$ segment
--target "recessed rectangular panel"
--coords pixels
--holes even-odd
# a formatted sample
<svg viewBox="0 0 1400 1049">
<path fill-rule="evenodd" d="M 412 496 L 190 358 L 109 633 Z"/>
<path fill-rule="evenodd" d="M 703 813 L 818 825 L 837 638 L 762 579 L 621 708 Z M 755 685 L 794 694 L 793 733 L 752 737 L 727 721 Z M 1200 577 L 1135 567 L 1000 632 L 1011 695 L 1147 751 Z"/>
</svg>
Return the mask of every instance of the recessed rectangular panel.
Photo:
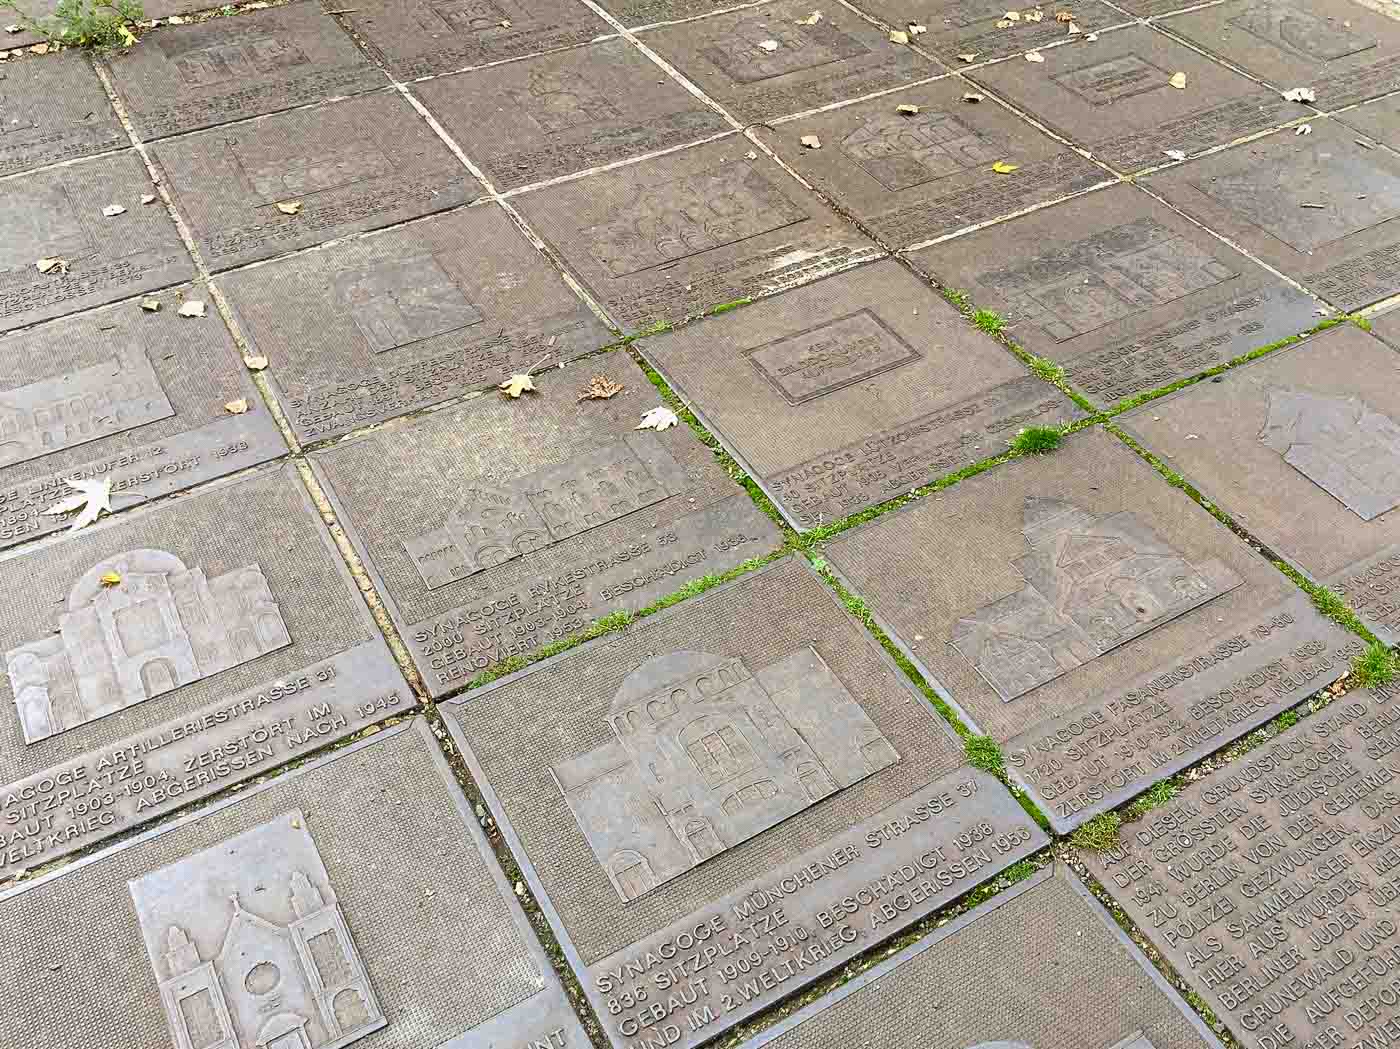
<svg viewBox="0 0 1400 1049">
<path fill-rule="evenodd" d="M 614 1046 L 632 1045 L 643 1029 L 685 1048 L 713 1038 L 1039 847 L 1045 839 L 995 780 L 965 767 L 948 731 L 805 562 L 788 558 L 446 705 L 449 725 Z M 676 952 L 710 959 L 701 967 L 677 967 Z M 881 878 L 890 879 L 888 892 L 866 891 Z M 650 1004 L 658 988 L 669 991 L 657 1008 Z"/>
<path fill-rule="evenodd" d="M 126 146 L 130 143 L 107 99 L 101 83 L 82 54 L 74 51 L 48 57 L 42 62 L 8 62 L 0 82 L 0 176 L 47 164 Z M 0 43 L 8 47 L 11 38 L 8 33 Z"/>
<path fill-rule="evenodd" d="M 7 833 L 0 869 L 17 871 L 123 830 L 354 731 L 413 700 L 291 468 L 264 471 L 172 503 L 126 514 L 56 544 L 30 549 L 0 561 L 0 582 L 13 597 L 0 621 L 0 646 L 6 653 L 6 674 L 0 681 L 0 730 L 6 742 L 2 773 L 14 798 L 24 798 L 34 819 Z"/>
<path fill-rule="evenodd" d="M 3 1044 L 23 1045 L 39 1037 L 73 1049 L 338 1049 L 348 1045 L 486 1049 L 507 1045 L 584 1049 L 590 1044 L 429 727 L 419 718 L 309 762 L 261 784 L 11 890 L 0 901 L 0 921 L 9 953 L 3 959 L 17 997 L 0 1021 Z M 383 856 L 394 856 L 395 875 L 386 878 Z M 452 958 L 452 965 L 423 965 L 423 958 Z"/>
<path fill-rule="evenodd" d="M 783 337 L 750 350 L 746 354 L 755 369 L 792 404 L 801 403 L 875 376 L 920 358 L 920 354 L 867 307 L 795 335 Z"/>
<path fill-rule="evenodd" d="M 935 53 L 949 67 L 964 65 L 957 55 L 974 53 L 979 61 L 1026 52 L 1050 43 L 1060 43 L 1068 37 L 1068 26 L 1054 17 L 1058 10 L 1072 10 L 1075 22 L 1086 34 L 1126 20 L 1120 13 L 1096 0 L 1058 7 L 1020 7 L 995 0 L 867 0 L 861 7 L 899 30 L 916 23 L 927 28 L 915 42 Z M 1007 19 L 1008 10 L 1019 14 L 1041 11 L 1042 17 L 1035 22 L 1029 18 Z"/>
</svg>

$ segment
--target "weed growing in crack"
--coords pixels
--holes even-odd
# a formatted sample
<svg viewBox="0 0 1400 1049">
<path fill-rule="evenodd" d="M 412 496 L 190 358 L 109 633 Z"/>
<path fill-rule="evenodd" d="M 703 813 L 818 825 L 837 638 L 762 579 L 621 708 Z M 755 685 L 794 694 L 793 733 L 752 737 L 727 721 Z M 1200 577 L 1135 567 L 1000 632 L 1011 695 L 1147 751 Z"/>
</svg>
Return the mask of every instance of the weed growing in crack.
<svg viewBox="0 0 1400 1049">
<path fill-rule="evenodd" d="M 1179 787 L 1170 780 L 1164 780 L 1155 784 L 1133 801 L 1129 807 L 1129 812 L 1133 818 L 1139 818 L 1151 810 L 1166 804 L 1175 798 L 1179 792 Z"/>
<path fill-rule="evenodd" d="M 1006 328 L 1006 322 L 994 311 L 979 308 L 973 315 L 974 324 L 981 330 L 991 335 L 999 335 Z"/>
<path fill-rule="evenodd" d="M 1352 672 L 1359 687 L 1370 688 L 1391 684 L 1400 674 L 1400 667 L 1397 667 L 1397 658 L 1382 642 L 1372 642 L 1353 662 Z"/>
<path fill-rule="evenodd" d="M 1032 356 L 1028 362 L 1031 369 L 1040 379 L 1058 385 L 1064 383 L 1066 374 L 1064 368 L 1055 362 L 1044 357 Z"/>
<path fill-rule="evenodd" d="M 964 738 L 964 748 L 969 763 L 974 767 L 998 777 L 1003 778 L 1005 771 L 1004 756 L 997 742 L 989 736 L 970 734 Z"/>
<path fill-rule="evenodd" d="M 142 5 L 136 0 L 60 0 L 52 16 L 38 20 L 21 10 L 13 0 L 0 3 L 0 11 L 13 11 L 22 27 L 43 37 L 49 44 L 92 49 L 103 52 L 134 44 L 138 41 L 130 28 L 145 17 Z"/>
<path fill-rule="evenodd" d="M 1121 817 L 1115 812 L 1105 812 L 1093 818 L 1074 830 L 1070 836 L 1070 842 L 1078 848 L 1096 851 L 1106 851 L 1116 848 L 1120 843 Z"/>
<path fill-rule="evenodd" d="M 1044 454 L 1059 448 L 1064 436 L 1060 429 L 1051 427 L 1028 427 L 1017 432 L 1010 445 L 1013 451 L 1022 454 Z"/>
</svg>

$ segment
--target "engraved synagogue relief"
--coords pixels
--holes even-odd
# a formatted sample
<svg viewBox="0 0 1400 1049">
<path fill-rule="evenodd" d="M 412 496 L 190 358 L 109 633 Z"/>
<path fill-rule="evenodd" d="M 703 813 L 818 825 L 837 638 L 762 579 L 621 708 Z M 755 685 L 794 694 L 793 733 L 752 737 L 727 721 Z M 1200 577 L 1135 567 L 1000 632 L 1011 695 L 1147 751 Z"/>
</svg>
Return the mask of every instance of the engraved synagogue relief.
<svg viewBox="0 0 1400 1049">
<path fill-rule="evenodd" d="M 613 277 L 621 277 L 788 226 L 808 217 L 758 171 L 743 163 L 733 163 L 698 173 L 672 183 L 638 186 L 631 198 L 614 209 L 621 217 L 594 227 L 589 231 L 593 256 Z"/>
<path fill-rule="evenodd" d="M 0 467 L 17 464 L 175 415 L 143 349 L 127 344 L 99 363 L 0 391 Z"/>
<path fill-rule="evenodd" d="M 591 847 L 623 901 L 629 901 L 873 773 L 898 762 L 899 755 L 813 648 L 804 647 L 753 674 L 741 659 L 685 650 L 649 659 L 624 679 L 605 718 L 614 738 L 590 751 L 552 766 L 552 774 Z"/>
<path fill-rule="evenodd" d="M 685 483 L 684 474 L 654 434 L 631 434 L 624 438 L 577 455 L 563 462 L 515 479 L 508 488 L 473 482 L 464 486 L 459 501 L 442 528 L 403 541 L 426 587 L 435 589 L 614 520 L 679 492 Z"/>
<path fill-rule="evenodd" d="M 771 341 L 745 352 L 752 365 L 790 404 L 796 405 L 883 373 L 923 357 L 870 309 L 862 309 L 806 330 Z"/>
<path fill-rule="evenodd" d="M 1152 219 L 1140 219 L 1101 232 L 1008 267 L 982 274 L 978 280 L 981 285 L 996 288 L 1007 296 L 1008 322 L 1025 321 L 1039 326 L 1058 341 L 1068 340 L 1127 316 L 1159 306 L 1237 276 L 1238 272 L 1216 260 L 1199 246 Z"/>
<path fill-rule="evenodd" d="M 1270 389 L 1267 418 L 1257 438 L 1284 458 L 1286 462 L 1362 519 L 1369 521 L 1400 505 L 1400 423 L 1374 410 L 1359 398 L 1325 396 L 1302 391 Z"/>
<path fill-rule="evenodd" d="M 1239 577 L 1215 558 L 1194 566 L 1129 511 L 1098 515 L 1062 500 L 1028 495 L 1023 508 L 1023 533 L 1030 551 L 1012 562 L 1027 581 L 1021 590 L 990 603 L 955 624 L 950 642 L 1007 702 L 1240 585 Z"/>
<path fill-rule="evenodd" d="M 362 136 L 349 136 L 300 143 L 294 139 L 281 142 L 278 149 L 264 152 L 257 144 L 245 144 L 234 138 L 225 140 L 224 152 L 247 194 L 264 203 L 344 188 L 360 182 L 394 174 L 394 165 L 375 143 Z"/>
<path fill-rule="evenodd" d="M 444 270 L 432 254 L 406 258 L 379 259 L 342 267 L 332 276 L 332 287 L 338 301 L 347 311 L 373 352 L 382 353 L 475 325 L 483 319 L 480 309 L 466 298 L 462 290 Z"/>
<path fill-rule="evenodd" d="M 1271 1 L 1251 5 L 1228 20 L 1228 24 L 1239 28 L 1268 43 L 1306 58 L 1330 61 L 1376 47 L 1374 40 L 1363 37 L 1350 29 L 1349 24 L 1311 12 L 1290 3 Z"/>
<path fill-rule="evenodd" d="M 436 18 L 431 20 L 424 18 L 417 19 L 422 27 L 430 31 L 440 31 L 444 26 L 450 30 L 481 34 L 490 31 L 509 27 L 510 19 L 503 8 L 492 0 L 441 0 L 427 6 Z"/>
<path fill-rule="evenodd" d="M 293 810 L 258 827 L 128 883 L 176 1049 L 340 1049 L 387 1023 L 302 812 Z"/>
<path fill-rule="evenodd" d="M 138 549 L 111 556 L 92 567 L 73 586 L 55 634 L 6 652 L 8 675 L 25 740 L 32 743 L 244 663 L 291 644 L 286 625 L 261 569 L 255 563 L 208 580 L 200 568 L 189 569 L 177 556 L 155 549 Z M 115 572 L 121 582 L 108 586 L 101 577 Z"/>
<path fill-rule="evenodd" d="M 869 49 L 855 39 L 827 24 L 819 28 L 785 24 L 779 19 L 754 17 L 739 21 L 724 39 L 710 43 L 700 53 L 737 83 L 751 83 L 867 54 Z M 771 50 L 759 45 L 775 41 L 778 48 Z"/>
<path fill-rule="evenodd" d="M 245 33 L 230 39 L 226 33 L 224 38 L 215 43 L 202 42 L 198 38 L 179 36 L 159 41 L 160 49 L 167 59 L 171 60 L 183 81 L 193 87 L 206 87 L 222 83 L 247 82 L 256 77 L 283 74 L 287 70 L 309 64 L 309 58 L 294 40 L 284 36 L 268 35 L 260 26 L 255 35 Z"/>
<path fill-rule="evenodd" d="M 1005 142 L 978 133 L 951 115 L 939 112 L 922 112 L 912 116 L 889 114 L 873 115 L 842 139 L 840 148 L 874 179 L 892 193 L 999 160 L 1007 153 Z"/>
<path fill-rule="evenodd" d="M 524 90 L 510 89 L 507 93 L 521 112 L 545 134 L 553 134 L 601 121 L 618 119 L 621 115 L 601 89 L 579 74 L 569 74 L 547 69 L 538 69 L 532 73 Z"/>
<path fill-rule="evenodd" d="M 1170 73 L 1134 54 L 1128 54 L 1054 75 L 1051 80 L 1095 106 L 1110 105 L 1123 99 L 1160 89 L 1168 89 Z"/>
</svg>

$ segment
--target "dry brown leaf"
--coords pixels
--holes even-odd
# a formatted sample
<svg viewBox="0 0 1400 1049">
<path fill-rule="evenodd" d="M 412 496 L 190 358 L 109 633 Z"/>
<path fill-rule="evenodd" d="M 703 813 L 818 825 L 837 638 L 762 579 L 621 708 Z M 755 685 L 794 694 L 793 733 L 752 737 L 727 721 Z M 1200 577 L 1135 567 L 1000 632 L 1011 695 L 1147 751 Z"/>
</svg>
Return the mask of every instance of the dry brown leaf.
<svg viewBox="0 0 1400 1049">
<path fill-rule="evenodd" d="M 38 260 L 35 264 L 37 270 L 43 274 L 48 274 L 56 270 L 61 274 L 67 274 L 69 266 L 68 261 L 62 258 L 54 257 L 46 257 Z"/>
<path fill-rule="evenodd" d="M 805 26 L 813 26 L 819 23 L 823 17 L 821 11 L 813 11 L 807 18 L 796 20 L 795 24 Z"/>
<path fill-rule="evenodd" d="M 1024 56 L 1027 61 L 1034 63 L 1043 63 L 1045 60 L 1043 55 L 1037 51 L 1026 52 Z"/>
<path fill-rule="evenodd" d="M 984 100 L 985 96 L 979 93 L 971 92 L 965 92 L 962 97 L 962 101 L 969 103 L 979 103 Z"/>
<path fill-rule="evenodd" d="M 1025 13 L 1024 16 L 1025 21 L 1035 23 L 1042 21 L 1044 14 L 1043 10 L 1039 9 L 1035 9 Z"/>
<path fill-rule="evenodd" d="M 896 108 L 897 113 L 905 115 L 917 115 L 920 111 L 920 106 L 912 104 L 899 104 Z"/>
<path fill-rule="evenodd" d="M 246 398 L 240 398 L 223 404 L 225 409 L 229 414 L 243 414 L 247 412 L 249 407 L 248 402 Z"/>
<path fill-rule="evenodd" d="M 301 201 L 289 201 L 287 202 L 277 202 L 276 207 L 279 212 L 286 215 L 296 215 L 302 210 L 303 204 Z"/>
<path fill-rule="evenodd" d="M 820 138 L 816 135 L 803 135 L 800 139 L 800 144 L 809 149 L 820 149 L 821 145 Z"/>
<path fill-rule="evenodd" d="M 145 298 L 140 302 L 141 309 L 148 312 L 158 312 L 161 308 L 161 304 L 160 300 L 153 298 Z"/>
<path fill-rule="evenodd" d="M 1001 29 L 1008 28 L 1013 24 L 1011 20 L 1006 19 L 997 20 L 996 27 Z"/>
<path fill-rule="evenodd" d="M 889 37 L 890 42 L 901 44 L 909 44 L 909 35 L 907 32 L 895 30 L 890 32 Z"/>
<path fill-rule="evenodd" d="M 206 306 L 203 301 L 195 300 L 191 300 L 181 304 L 177 311 L 178 315 L 182 317 L 193 318 L 203 318 L 206 314 Z"/>
<path fill-rule="evenodd" d="M 957 55 L 958 59 L 965 63 L 972 63 L 977 58 L 979 53 L 961 53 Z"/>
<path fill-rule="evenodd" d="M 50 45 L 46 43 L 41 43 L 32 46 L 28 49 L 32 54 L 43 55 L 48 53 L 50 49 Z"/>
<path fill-rule="evenodd" d="M 109 571 L 102 574 L 99 578 L 100 583 L 105 587 L 115 586 L 121 583 L 122 579 L 121 575 L 115 571 Z"/>
<path fill-rule="evenodd" d="M 260 371 L 268 368 L 268 357 L 260 355 L 250 355 L 243 358 L 245 365 L 249 370 L 256 371 Z"/>
<path fill-rule="evenodd" d="M 1016 11 L 1007 11 L 1003 17 L 1005 20 L 1013 23 L 1019 21 L 1021 17 L 1020 13 Z"/>
<path fill-rule="evenodd" d="M 606 375 L 600 373 L 592 376 L 587 387 L 585 387 L 578 399 L 580 401 L 592 399 L 609 399 L 624 390 L 624 386 Z"/>
<path fill-rule="evenodd" d="M 1169 83 L 1174 89 L 1183 90 L 1187 87 L 1187 76 L 1185 72 L 1178 71 L 1169 77 Z"/>
<path fill-rule="evenodd" d="M 523 393 L 528 391 L 532 392 L 536 390 L 531 375 L 524 373 L 515 373 L 507 380 L 499 384 L 498 389 L 511 398 L 518 399 Z"/>
<path fill-rule="evenodd" d="M 1056 12 L 1055 17 L 1056 21 L 1062 23 L 1069 23 L 1073 21 L 1074 17 L 1073 13 L 1069 10 L 1065 9 L 1061 9 Z"/>
<path fill-rule="evenodd" d="M 993 163 L 991 169 L 994 173 L 1003 174 L 1009 174 L 1018 169 L 1019 165 L 1012 164 L 1004 161 L 998 161 Z"/>
<path fill-rule="evenodd" d="M 68 495 L 42 512 L 45 516 L 55 516 L 78 511 L 82 511 L 71 521 L 69 531 L 74 532 L 96 521 L 103 512 L 112 513 L 110 500 L 113 481 L 110 476 L 101 480 L 74 478 L 65 480 L 66 485 L 77 493 Z"/>
</svg>

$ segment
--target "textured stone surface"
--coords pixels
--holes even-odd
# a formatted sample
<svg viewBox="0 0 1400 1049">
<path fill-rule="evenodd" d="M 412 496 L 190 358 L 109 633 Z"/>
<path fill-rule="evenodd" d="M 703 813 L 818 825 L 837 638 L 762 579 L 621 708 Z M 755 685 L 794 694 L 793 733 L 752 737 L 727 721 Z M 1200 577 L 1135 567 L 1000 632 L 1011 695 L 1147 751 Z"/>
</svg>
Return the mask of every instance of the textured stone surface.
<svg viewBox="0 0 1400 1049">
<path fill-rule="evenodd" d="M 1106 1049 L 1218 1049 L 1220 1044 L 1067 868 L 1049 868 L 939 928 L 744 1044 L 744 1049 L 834 1049 L 860 1043 L 874 1030 L 891 1049 L 914 1049 L 930 1043 L 947 1046 Z M 1051 983 L 1073 972 L 1075 993 L 1065 996 Z"/>
<path fill-rule="evenodd" d="M 1310 328 L 1317 319 L 1315 301 L 1147 195 L 1129 186 L 1117 186 L 912 254 L 913 263 L 943 285 L 963 289 L 981 307 L 997 311 L 1008 323 L 1010 333 L 1024 349 L 1064 365 L 1070 382 L 1098 405 L 1107 406 L 1136 393 L 1157 388 Z"/>
<path fill-rule="evenodd" d="M 1400 354 L 1351 325 L 1343 325 L 1220 377 L 1124 415 L 1122 424 L 1149 448 L 1165 458 L 1211 500 L 1272 549 L 1315 578 L 1338 590 L 1378 634 L 1393 642 L 1400 640 Z"/>
<path fill-rule="evenodd" d="M 397 78 L 407 79 L 483 65 L 580 44 L 610 31 L 606 22 L 576 0 L 358 0 L 353 7 L 343 9 L 346 21 Z"/>
<path fill-rule="evenodd" d="M 501 191 L 680 145 L 731 129 L 724 117 L 684 90 L 625 40 L 613 39 L 593 45 L 424 82 L 414 89 L 459 145 Z"/>
<path fill-rule="evenodd" d="M 146 140 L 385 87 L 386 79 L 358 49 L 347 33 L 314 2 L 300 2 L 231 18 L 218 18 L 190 25 L 168 27 L 150 38 L 148 47 L 136 47 L 111 58 L 107 66 L 136 129 Z"/>
<path fill-rule="evenodd" d="M 1362 141 L 1367 145 L 1372 144 L 1372 140 L 1381 142 L 1394 148 L 1400 144 L 1400 97 L 1393 96 L 1376 100 L 1348 111 L 1337 118 L 1339 122 L 1361 132 L 1366 136 Z"/>
<path fill-rule="evenodd" d="M 260 772 L 383 717 L 385 710 L 411 705 L 411 696 L 291 467 L 270 469 L 174 502 L 123 514 L 53 545 L 31 547 L 0 560 L 0 584 L 11 597 L 0 618 L 7 673 L 0 681 L 0 728 L 5 744 L 0 774 L 11 785 L 3 791 L 27 805 L 26 834 L 7 834 L 0 869 L 8 873 L 56 857 Z"/>
<path fill-rule="evenodd" d="M 515 203 L 525 217 L 626 331 L 636 331 L 662 320 L 674 321 L 735 300 L 785 290 L 879 255 L 878 247 L 842 220 L 777 165 L 736 138 L 703 145 L 522 196 Z"/>
<path fill-rule="evenodd" d="M 1073 404 L 1058 391 L 1032 375 L 997 343 L 970 326 L 930 288 L 894 261 L 884 261 L 643 342 L 640 347 L 773 498 L 796 528 L 807 529 L 827 524 L 1005 450 L 1017 430 L 1025 425 L 1053 425 L 1073 415 Z"/>
<path fill-rule="evenodd" d="M 0 242 L 0 332 L 177 283 L 194 276 L 193 263 L 165 209 L 158 204 L 142 206 L 139 199 L 153 190 L 145 167 L 136 152 L 129 150 L 71 165 L 22 175 L 0 184 L 0 227 L 6 231 Z M 67 262 L 66 272 L 59 265 L 42 274 L 35 265 L 39 260 L 56 258 Z M 125 213 L 109 219 L 102 210 L 112 203 L 125 207 Z"/>
<path fill-rule="evenodd" d="M 1084 856 L 1090 870 L 1202 999 L 1232 1029 L 1252 1033 L 1260 1042 L 1285 1030 L 1297 1045 L 1382 1045 L 1397 1020 L 1388 989 L 1397 960 L 1394 902 L 1400 853 L 1396 848 L 1396 699 L 1400 692 L 1393 688 L 1375 692 L 1354 691 L 1238 761 L 1194 782 L 1169 803 L 1153 811 L 1112 851 Z"/>
<path fill-rule="evenodd" d="M 1009 463 L 839 537 L 827 546 L 827 558 L 923 670 L 981 731 L 1002 741 L 1010 768 L 1062 831 L 1138 792 L 1342 676 L 1361 642 L 1315 613 L 1307 597 L 1184 494 L 1162 483 L 1151 467 L 1105 433 L 1091 430 L 1071 438 L 1052 456 Z"/>
<path fill-rule="evenodd" d="M 1353 131 L 1333 121 L 1316 121 L 1310 135 L 1298 136 L 1287 132 L 1168 171 L 1147 181 L 1147 185 L 1195 218 L 1220 231 L 1341 309 L 1355 309 L 1400 292 L 1400 224 L 1392 220 L 1400 216 L 1400 160 L 1386 150 L 1361 145 Z"/>
<path fill-rule="evenodd" d="M 0 1024 L 5 1044 L 30 1044 L 36 1034 L 71 1049 L 135 1049 L 192 1044 L 180 1036 L 232 1036 L 214 1044 L 251 1049 L 281 1020 L 303 1021 L 308 1046 L 481 1048 L 513 1043 L 587 1049 L 587 1040 L 429 729 L 419 720 L 393 728 L 206 810 L 150 832 L 0 897 L 0 927 L 7 935 L 6 978 L 17 997 Z M 451 957 L 453 965 L 423 965 L 423 959 Z"/>
<path fill-rule="evenodd" d="M 863 0 L 858 6 L 901 30 L 911 23 L 923 24 L 928 31 L 918 37 L 918 44 L 934 52 L 949 66 L 963 65 L 958 54 L 975 53 L 979 61 L 1015 54 L 1068 38 L 1068 26 L 1053 18 L 1057 10 L 1072 10 L 1077 24 L 1086 34 L 1129 19 L 1097 0 L 1084 0 L 1072 4 L 1035 6 L 1008 4 L 1001 0 Z M 1004 27 L 997 25 L 1009 10 L 1030 12 L 1038 9 L 1045 13 L 1039 23 L 1023 19 Z"/>
<path fill-rule="evenodd" d="M 378 93 L 307 109 L 301 109 L 157 143 L 151 149 L 210 269 L 220 270 L 366 230 L 401 222 L 465 203 L 481 195 L 479 185 L 405 100 L 390 93 Z M 275 205 L 298 202 L 303 205 L 297 214 L 283 214 Z"/>
<path fill-rule="evenodd" d="M 841 6 L 826 9 L 816 25 L 798 24 L 812 13 L 811 0 L 780 0 L 776 3 L 747 8 L 643 34 L 642 39 L 744 123 L 760 121 L 938 75 L 943 71 L 935 64 L 904 45 L 890 42 L 888 34 Z"/>
<path fill-rule="evenodd" d="M 76 52 L 65 52 L 43 62 L 31 61 L 7 63 L 0 70 L 0 175 L 7 175 L 42 165 L 127 146 L 129 141 L 86 57 Z M 0 50 L 8 43 L 0 38 Z"/>
<path fill-rule="evenodd" d="M 460 687 L 488 665 L 581 631 L 590 621 L 619 608 L 637 609 L 703 575 L 722 572 L 778 546 L 777 529 L 730 479 L 683 423 L 663 432 L 635 430 L 642 414 L 657 404 L 656 392 L 641 370 L 620 351 L 537 376 L 534 391 L 512 401 L 499 393 L 322 451 L 313 458 L 341 510 L 341 518 L 373 573 L 430 689 L 438 696 Z M 609 399 L 578 399 L 594 374 L 604 374 L 625 388 Z"/>
<path fill-rule="evenodd" d="M 945 727 L 804 562 L 790 558 L 507 679 L 447 707 L 447 720 L 549 916 L 585 991 L 615 1045 L 632 1044 L 641 1024 L 676 1045 L 691 1047 L 814 978 L 1039 846 L 1044 837 L 994 779 L 960 766 L 962 752 Z M 811 718 L 817 700 L 867 724 L 860 737 L 834 737 Z M 645 1020 L 651 1001 L 636 1002 L 637 991 L 654 988 L 662 967 L 674 975 L 676 1004 Z M 657 961 L 688 946 L 717 952 L 703 974 Z M 782 806 L 790 815 L 753 837 L 744 825 Z M 773 778 L 752 768 L 758 761 L 780 762 L 785 774 Z M 579 775 L 585 762 L 613 770 L 596 780 Z M 892 878 L 889 894 L 863 890 L 885 874 Z M 690 707 L 701 700 L 713 712 L 697 720 Z M 661 882 L 669 862 L 686 870 Z M 675 720 L 691 725 L 676 737 Z"/>
<path fill-rule="evenodd" d="M 937 237 L 1098 184 L 1108 176 L 1101 168 L 1044 134 L 999 105 L 964 103 L 965 82 L 944 80 L 780 125 L 763 135 L 797 171 L 890 246 L 900 247 Z M 1005 177 L 991 171 L 996 161 L 1014 164 L 1018 170 Z M 815 133 L 824 145 L 818 151 L 803 147 L 800 138 Z M 899 105 L 917 105 L 918 114 L 898 113 Z"/>
<path fill-rule="evenodd" d="M 1299 115 L 1299 106 L 1144 25 L 1102 34 L 1095 43 L 1081 42 L 1043 51 L 1044 63 L 1013 61 L 973 71 L 972 76 L 1121 172 L 1130 172 L 1168 161 L 1164 151 L 1177 150 L 1192 153 L 1261 131 Z M 1187 88 L 1178 91 L 1168 81 L 1177 71 L 1187 74 Z"/>
<path fill-rule="evenodd" d="M 119 511 L 164 494 L 260 463 L 285 453 L 286 445 L 245 372 L 232 339 L 215 310 L 200 319 L 180 318 L 176 312 L 181 294 L 197 296 L 193 288 L 155 295 L 163 309 L 151 314 L 131 302 L 87 312 L 0 338 L 0 360 L 6 362 L 0 393 L 5 438 L 0 443 L 0 548 L 68 527 L 66 517 L 41 512 L 71 493 L 62 479 L 74 476 L 112 478 L 112 509 Z M 242 398 L 248 411 L 232 416 L 223 405 Z"/>
<path fill-rule="evenodd" d="M 610 342 L 612 335 L 564 283 L 501 209 L 493 205 L 467 209 L 225 276 L 220 283 L 234 309 L 241 332 L 271 362 L 267 374 L 299 439 L 317 441 L 504 381 L 514 372 L 551 365 Z"/>
</svg>

